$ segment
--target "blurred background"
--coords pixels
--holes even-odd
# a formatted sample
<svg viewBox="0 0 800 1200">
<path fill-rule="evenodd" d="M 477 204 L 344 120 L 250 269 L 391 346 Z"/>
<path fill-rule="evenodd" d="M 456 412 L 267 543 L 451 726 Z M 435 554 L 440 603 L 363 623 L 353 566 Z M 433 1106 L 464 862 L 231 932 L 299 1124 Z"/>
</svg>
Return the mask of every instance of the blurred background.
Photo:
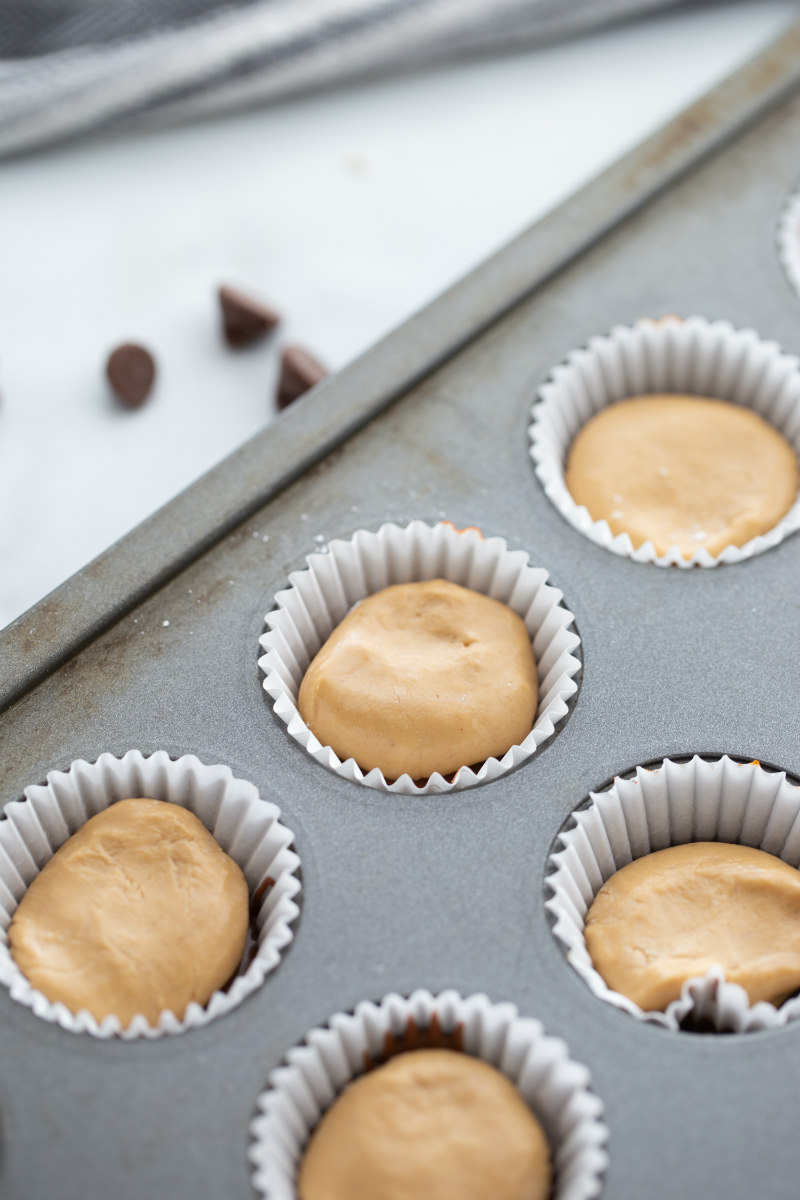
<svg viewBox="0 0 800 1200">
<path fill-rule="evenodd" d="M 797 0 L 670 4 L 662 0 L 258 0 L 220 9 L 210 0 L 0 0 L 0 627 L 4 626 L 268 422 L 280 418 L 275 403 L 281 347 L 290 341 L 308 347 L 332 369 L 340 367 L 768 42 L 800 14 Z M 245 349 L 231 350 L 222 339 L 216 290 L 222 283 L 237 287 L 279 310 L 283 322 L 269 336 Z M 153 352 L 159 370 L 151 397 L 135 412 L 115 403 L 103 373 L 108 353 L 123 341 L 143 342 Z"/>
</svg>

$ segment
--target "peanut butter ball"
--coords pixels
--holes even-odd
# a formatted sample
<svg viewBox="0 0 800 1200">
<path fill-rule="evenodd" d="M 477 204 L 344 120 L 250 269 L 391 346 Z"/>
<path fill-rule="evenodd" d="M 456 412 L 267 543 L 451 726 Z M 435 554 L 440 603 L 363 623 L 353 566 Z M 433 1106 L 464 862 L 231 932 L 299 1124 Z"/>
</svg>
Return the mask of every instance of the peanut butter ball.
<svg viewBox="0 0 800 1200">
<path fill-rule="evenodd" d="M 503 603 L 442 579 L 391 586 L 368 597 L 351 611 L 329 637 L 308 668 L 300 688 L 298 705 L 301 716 L 323 745 L 329 745 L 343 761 L 352 757 L 365 772 L 377 766 L 389 780 L 407 774 L 418 780 L 438 771 L 444 775 L 504 754 L 512 745 L 521 743 L 532 730 L 538 699 L 537 671 L 530 638 L 522 619 Z"/>
<path fill-rule="evenodd" d="M 63 1003 L 73 1014 L 85 1008 L 99 1021 L 113 1013 L 125 1028 L 136 1014 L 143 1014 L 153 1026 L 166 1009 L 182 1018 L 190 1001 L 202 1005 L 234 975 L 243 953 L 249 921 L 249 894 L 243 873 L 192 813 L 177 804 L 133 797 L 116 803 L 89 820 L 57 851 L 23 895 L 9 929 L 10 952 L 20 970 L 50 1001 Z"/>
<path fill-rule="evenodd" d="M 299 1173 L 299 1200 L 545 1200 L 550 1194 L 552 1172 L 550 1150 L 543 1130 L 512 1083 L 491 1065 L 456 1051 L 426 1049 L 404 1053 L 352 1083 L 324 1116 L 309 1145 Z"/>
<path fill-rule="evenodd" d="M 627 531 L 635 548 L 650 540 L 660 556 L 676 545 L 685 559 L 703 547 L 715 557 L 728 545 L 740 546 L 773 528 L 794 503 L 798 489 L 798 461 L 793 447 L 773 426 L 750 408 L 707 397 L 664 394 L 633 397 L 603 409 L 580 430 L 570 448 L 565 475 L 566 487 L 577 504 L 585 506 L 594 520 L 606 520 L 614 536 Z"/>
<path fill-rule="evenodd" d="M 662 1010 L 679 997 L 685 980 L 704 975 L 713 965 L 723 968 L 727 980 L 743 986 L 752 1003 L 765 1000 L 777 1005 L 800 987 L 800 872 L 772 854 L 738 844 L 700 842 L 676 846 L 647 855 L 621 868 L 605 882 L 588 911 L 585 929 L 586 945 L 595 967 L 610 988 L 625 995 L 645 1011 Z"/>
</svg>

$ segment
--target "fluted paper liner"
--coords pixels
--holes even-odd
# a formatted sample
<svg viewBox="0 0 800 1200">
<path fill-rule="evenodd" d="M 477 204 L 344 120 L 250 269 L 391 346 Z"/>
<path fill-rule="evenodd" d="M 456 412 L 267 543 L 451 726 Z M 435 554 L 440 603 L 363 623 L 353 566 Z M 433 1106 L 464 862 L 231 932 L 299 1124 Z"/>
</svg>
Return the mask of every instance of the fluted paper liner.
<svg viewBox="0 0 800 1200">
<path fill-rule="evenodd" d="M 790 195 L 780 214 L 776 234 L 778 256 L 788 280 L 796 295 L 800 299 L 800 187 Z"/>
<path fill-rule="evenodd" d="M 519 1017 L 516 1007 L 509 1003 L 493 1004 L 483 993 L 464 998 L 452 990 L 436 996 L 421 989 L 407 998 L 391 993 L 379 1003 L 361 1002 L 352 1013 L 336 1013 L 325 1027 L 312 1030 L 303 1043 L 288 1052 L 285 1064 L 274 1070 L 258 1102 L 258 1114 L 251 1126 L 253 1141 L 248 1155 L 255 1168 L 252 1180 L 257 1191 L 268 1200 L 295 1200 L 297 1171 L 307 1143 L 321 1116 L 350 1082 L 365 1071 L 365 1060 L 383 1061 L 386 1036 L 403 1037 L 411 1023 L 424 1031 L 435 1018 L 444 1034 L 460 1028 L 463 1051 L 494 1066 L 511 1080 L 543 1125 L 553 1152 L 555 1183 L 553 1200 L 590 1200 L 600 1194 L 607 1156 L 604 1148 L 609 1132 L 601 1120 L 603 1105 L 589 1089 L 589 1070 L 570 1059 L 564 1042 L 545 1035 L 539 1021 Z"/>
<path fill-rule="evenodd" d="M 394 793 L 421 794 L 448 792 L 495 779 L 530 757 L 568 713 L 568 702 L 577 690 L 576 676 L 581 666 L 573 652 L 579 644 L 571 613 L 561 604 L 562 593 L 547 583 L 548 571 L 530 566 L 526 552 L 509 550 L 503 537 L 483 538 L 478 530 L 457 531 L 449 522 L 431 526 L 417 520 L 405 527 L 385 523 L 377 532 L 359 531 L 348 541 L 332 540 L 325 551 L 307 556 L 308 568 L 289 575 L 290 588 L 276 593 L 276 608 L 265 616 L 269 630 L 259 641 L 266 653 L 258 660 L 265 677 L 263 687 L 275 701 L 274 710 L 292 735 L 314 759 L 343 777 Z M 471 763 L 462 765 L 451 780 L 437 772 L 421 785 L 406 774 L 390 782 L 378 767 L 365 773 L 352 758 L 343 762 L 330 747 L 323 746 L 300 716 L 296 705 L 301 681 L 311 661 L 333 630 L 358 601 L 392 584 L 445 578 L 505 603 L 523 618 L 531 638 L 539 679 L 539 702 L 533 729 L 521 744 L 511 746 L 501 759 L 489 758 L 476 771 Z"/>
<path fill-rule="evenodd" d="M 753 329 L 736 330 L 726 321 L 710 322 L 697 316 L 686 319 L 639 320 L 633 327 L 617 326 L 606 335 L 592 338 L 584 348 L 573 351 L 540 388 L 529 431 L 536 472 L 549 499 L 571 525 L 595 543 L 620 556 L 660 566 L 707 567 L 740 562 L 775 546 L 800 526 L 800 495 L 785 516 L 771 529 L 739 546 L 728 545 L 715 557 L 702 547 L 687 559 L 675 545 L 659 556 L 650 540 L 635 548 L 628 533 L 613 534 L 606 520 L 594 521 L 586 507 L 575 503 L 566 486 L 564 471 L 569 448 L 580 428 L 603 408 L 633 396 L 651 393 L 681 393 L 715 398 L 752 408 L 784 435 L 800 456 L 800 364 L 795 357 L 782 353 L 777 343 L 762 340 Z"/>
<path fill-rule="evenodd" d="M 154 1038 L 201 1026 L 235 1008 L 264 981 L 293 937 L 291 925 L 299 913 L 294 898 L 300 890 L 297 855 L 289 848 L 294 836 L 279 820 L 280 809 L 261 799 L 255 785 L 235 777 L 226 765 L 206 766 L 191 754 L 173 761 L 163 750 L 146 757 L 134 749 L 119 759 L 105 752 L 94 764 L 79 759 L 65 772 L 49 772 L 46 783 L 26 788 L 23 799 L 6 805 L 0 827 L 0 981 L 8 987 L 13 998 L 31 1008 L 40 1017 L 73 1032 L 87 1032 L 99 1038 Z M 216 990 L 205 1007 L 191 1002 L 182 1018 L 167 1010 L 153 1027 L 143 1015 L 136 1015 L 125 1029 L 114 1015 L 99 1022 L 85 1010 L 73 1014 L 61 1003 L 53 1003 L 30 984 L 15 964 L 8 947 L 8 929 L 21 896 L 56 850 L 92 817 L 120 799 L 151 798 L 179 804 L 194 813 L 243 871 L 252 900 L 268 880 L 257 916 L 258 944 L 254 958 L 224 991 Z"/>
<path fill-rule="evenodd" d="M 608 790 L 590 794 L 589 805 L 573 813 L 574 825 L 561 833 L 551 860 L 547 885 L 552 894 L 546 905 L 554 919 L 553 933 L 566 949 L 568 961 L 598 997 L 634 1017 L 675 1030 L 690 1016 L 692 1025 L 704 1020 L 720 1031 L 743 1032 L 779 1027 L 800 1015 L 800 997 L 791 997 L 779 1009 L 765 1001 L 751 1006 L 745 989 L 725 980 L 723 969 L 714 966 L 705 976 L 685 981 L 681 996 L 662 1011 L 645 1012 L 630 999 L 610 989 L 593 965 L 584 940 L 584 921 L 592 901 L 608 878 L 629 862 L 666 847 L 700 841 L 731 842 L 762 849 L 800 868 L 800 788 L 788 781 L 784 772 L 766 771 L 756 762 L 741 764 L 725 756 L 712 762 L 698 756 L 680 763 L 667 759 L 653 771 L 638 766 L 632 778 L 617 778 Z"/>
</svg>

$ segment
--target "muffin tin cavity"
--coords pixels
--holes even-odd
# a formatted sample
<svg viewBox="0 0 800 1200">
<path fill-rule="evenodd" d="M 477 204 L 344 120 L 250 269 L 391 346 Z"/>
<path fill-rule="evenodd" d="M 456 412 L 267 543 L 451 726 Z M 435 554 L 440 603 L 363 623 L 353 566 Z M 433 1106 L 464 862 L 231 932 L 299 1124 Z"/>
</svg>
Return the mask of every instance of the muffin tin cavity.
<svg viewBox="0 0 800 1200">
<path fill-rule="evenodd" d="M 0 828 L 0 979 L 14 999 L 32 1009 L 37 1016 L 74 1033 L 85 1032 L 99 1038 L 154 1038 L 202 1026 L 232 1010 L 259 986 L 280 961 L 281 954 L 293 937 L 292 925 L 298 916 L 299 858 L 290 848 L 295 836 L 279 821 L 280 809 L 261 799 L 255 785 L 235 777 L 226 765 L 206 766 L 191 754 L 173 761 L 164 750 L 145 757 L 136 749 L 119 758 L 105 753 L 94 764 L 79 759 L 65 772 L 50 772 L 45 784 L 26 788 L 24 799 L 7 804 Z M 117 801 L 132 797 L 145 797 L 180 805 L 192 811 L 242 870 L 249 888 L 255 948 L 226 989 L 216 991 L 206 1006 L 190 1003 L 182 1019 L 166 1010 L 154 1027 L 140 1013 L 124 1028 L 114 1015 L 99 1022 L 85 1010 L 73 1014 L 61 1003 L 52 1003 L 31 985 L 18 969 L 8 949 L 8 929 L 22 894 L 53 855 L 85 822 Z"/>
<path fill-rule="evenodd" d="M 509 550 L 503 537 L 484 538 L 477 529 L 459 531 L 446 522 L 432 526 L 416 520 L 406 527 L 386 523 L 376 533 L 361 530 L 348 541 L 333 540 L 324 552 L 307 556 L 308 569 L 290 574 L 290 587 L 276 595 L 276 608 L 266 616 L 268 630 L 259 641 L 265 653 L 258 661 L 265 677 L 263 686 L 275 702 L 274 710 L 287 727 L 288 732 L 318 762 L 345 778 L 384 791 L 419 795 L 457 790 L 496 779 L 528 759 L 567 716 L 569 702 L 577 693 L 580 662 L 576 655 L 580 640 L 573 627 L 573 615 L 562 605 L 562 593 L 547 583 L 548 571 L 530 565 L 526 552 Z M 521 744 L 512 746 L 500 759 L 490 758 L 480 766 L 465 763 L 452 778 L 435 773 L 422 782 L 405 775 L 389 781 L 378 767 L 365 773 L 352 758 L 343 762 L 330 747 L 322 745 L 302 719 L 296 706 L 302 677 L 315 654 L 352 607 L 367 596 L 393 584 L 444 578 L 503 602 L 522 618 L 531 637 L 539 680 L 539 702 L 533 729 Z"/>
<path fill-rule="evenodd" d="M 666 759 L 653 769 L 639 766 L 600 792 L 591 792 L 586 803 L 572 814 L 559 834 L 549 860 L 546 886 L 551 896 L 545 904 L 553 920 L 552 933 L 565 950 L 568 962 L 587 984 L 595 996 L 636 1019 L 676 1031 L 685 1025 L 739 1033 L 779 1027 L 800 1017 L 800 997 L 794 996 L 777 1008 L 765 1001 L 751 1006 L 744 988 L 726 981 L 720 968 L 712 968 L 704 977 L 687 980 L 680 996 L 663 1011 L 645 1012 L 626 997 L 610 989 L 594 967 L 583 936 L 586 913 L 603 884 L 621 867 L 654 851 L 693 842 L 729 842 L 760 849 L 800 868 L 800 786 L 781 771 L 767 771 L 756 762 L 737 761 L 728 755 L 713 760 L 695 756 L 685 762 Z"/>
<path fill-rule="evenodd" d="M 776 526 L 739 546 L 729 545 L 714 557 L 703 546 L 685 558 L 676 545 L 659 555 L 650 540 L 636 547 L 626 531 L 614 535 L 606 520 L 594 520 L 585 506 L 577 505 L 567 489 L 564 472 L 569 448 L 578 431 L 598 412 L 629 397 L 659 393 L 687 394 L 713 398 L 748 407 L 772 424 L 800 454 L 800 365 L 795 357 L 783 353 L 775 343 L 763 340 L 751 329 L 736 330 L 727 321 L 710 321 L 696 315 L 685 320 L 673 316 L 659 321 L 643 319 L 631 327 L 617 325 L 608 334 L 592 338 L 584 348 L 573 351 L 540 388 L 529 432 L 536 473 L 553 505 L 577 531 L 616 555 L 659 566 L 704 567 L 741 562 L 775 546 L 800 526 L 800 496 Z"/>
<path fill-rule="evenodd" d="M 336 1013 L 326 1026 L 309 1031 L 303 1043 L 288 1052 L 285 1064 L 271 1072 L 268 1088 L 258 1099 L 258 1114 L 251 1124 L 252 1142 L 249 1153 L 255 1190 L 267 1200 L 296 1200 L 296 1176 L 305 1146 L 320 1118 L 349 1083 L 364 1072 L 366 1064 L 382 1062 L 393 1045 L 402 1050 L 426 1044 L 425 1032 L 433 1030 L 432 1045 L 447 1043 L 494 1066 L 510 1079 L 544 1127 L 553 1153 L 555 1179 L 554 1200 L 589 1200 L 600 1195 L 607 1158 L 605 1147 L 609 1132 L 602 1120 L 603 1103 L 591 1092 L 589 1070 L 569 1058 L 565 1043 L 545 1035 L 539 1021 L 519 1017 L 516 1007 L 510 1003 L 494 1004 L 482 993 L 464 998 L 452 990 L 436 996 L 421 989 L 407 998 L 392 993 L 378 1003 L 361 1002 L 352 1013 Z"/>
</svg>

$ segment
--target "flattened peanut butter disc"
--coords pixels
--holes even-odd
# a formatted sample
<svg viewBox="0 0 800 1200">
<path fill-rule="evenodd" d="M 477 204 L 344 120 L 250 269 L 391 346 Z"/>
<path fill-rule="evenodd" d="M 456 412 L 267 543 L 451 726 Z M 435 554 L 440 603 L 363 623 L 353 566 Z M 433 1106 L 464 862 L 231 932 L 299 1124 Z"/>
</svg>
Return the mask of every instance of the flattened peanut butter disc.
<svg viewBox="0 0 800 1200">
<path fill-rule="evenodd" d="M 492 1066 L 461 1053 L 445 1050 L 420 1050 L 402 1054 L 352 1083 L 324 1116 L 309 1145 L 299 1175 L 299 1200 L 545 1200 L 550 1195 L 551 1173 L 550 1150 L 542 1128 L 510 1081 Z"/>
<path fill-rule="evenodd" d="M 566 485 L 575 502 L 586 507 L 594 520 L 606 520 L 614 536 L 627 531 L 635 548 L 650 540 L 660 556 L 676 545 L 683 557 L 690 558 L 702 547 L 715 557 L 728 545 L 740 546 L 773 528 L 793 504 L 798 491 L 798 463 L 794 448 L 774 427 L 749 408 L 714 399 L 681 395 L 649 395 L 634 397 L 603 409 L 579 431 L 570 449 L 565 474 Z"/>
<path fill-rule="evenodd" d="M 623 867 L 606 881 L 588 911 L 585 930 L 586 945 L 595 967 L 610 988 L 630 998 L 645 1011 L 662 1010 L 679 997 L 685 980 L 704 975 L 713 965 L 723 968 L 727 980 L 743 986 L 752 1003 L 765 1000 L 778 1005 L 800 987 L 800 872 L 772 854 L 748 847 L 725 843 L 691 843 L 651 853 Z"/>
<path fill-rule="evenodd" d="M 190 1001 L 202 1005 L 233 976 L 242 957 L 249 920 L 249 889 L 240 869 L 193 814 L 179 805 L 148 799 L 121 800 L 88 821 L 57 851 L 23 895 L 9 929 L 10 951 L 21 972 L 52 1002 L 61 1002 L 73 1013 L 86 1008 L 98 1021 L 115 1014 L 124 1028 L 140 1013 L 154 1026 L 165 1009 L 182 1018 Z"/>
<path fill-rule="evenodd" d="M 436 771 L 446 774 L 503 754 L 530 734 L 537 708 L 538 688 L 535 661 L 528 632 L 521 618 L 503 603 L 442 579 L 391 586 L 367 598 L 345 617 L 310 664 L 300 688 L 298 705 L 301 716 L 323 745 L 329 745 L 343 761 L 352 757 L 365 772 L 378 766 L 389 780 L 406 773 L 415 779 L 428 777 Z"/>
</svg>

